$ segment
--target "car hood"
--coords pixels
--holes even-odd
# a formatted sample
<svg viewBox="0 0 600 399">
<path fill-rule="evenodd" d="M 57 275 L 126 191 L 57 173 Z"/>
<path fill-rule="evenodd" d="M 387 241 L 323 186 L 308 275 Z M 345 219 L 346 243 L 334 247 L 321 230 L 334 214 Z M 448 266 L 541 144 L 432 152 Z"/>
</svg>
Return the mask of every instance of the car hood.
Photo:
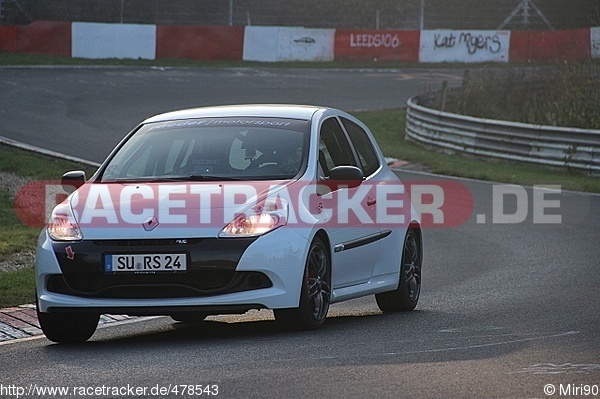
<svg viewBox="0 0 600 399">
<path fill-rule="evenodd" d="M 85 239 L 142 239 L 208 237 L 216 237 L 227 224 L 237 215 L 248 211 L 268 197 L 276 196 L 278 192 L 293 183 L 289 181 L 259 181 L 239 182 L 230 182 L 106 183 L 86 183 L 69 197 L 74 216 L 79 225 Z"/>
</svg>

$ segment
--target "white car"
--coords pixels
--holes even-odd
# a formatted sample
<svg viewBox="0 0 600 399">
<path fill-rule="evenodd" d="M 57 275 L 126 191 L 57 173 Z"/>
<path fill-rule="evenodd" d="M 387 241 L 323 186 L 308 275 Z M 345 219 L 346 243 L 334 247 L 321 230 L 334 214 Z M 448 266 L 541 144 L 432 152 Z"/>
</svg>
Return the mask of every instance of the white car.
<svg viewBox="0 0 600 399">
<path fill-rule="evenodd" d="M 252 309 L 273 309 L 277 321 L 297 329 L 316 329 L 324 323 L 330 304 L 375 293 L 381 311 L 413 310 L 417 303 L 421 288 L 422 238 L 419 219 L 408 200 L 403 183 L 388 167 L 369 129 L 353 116 L 333 108 L 293 105 L 242 105 L 192 109 L 166 113 L 147 119 L 124 138 L 89 181 L 81 171 L 66 172 L 61 182 L 72 194 L 54 209 L 49 223 L 40 236 L 37 249 L 36 274 L 38 318 L 46 337 L 55 342 L 87 341 L 95 331 L 101 314 L 168 315 L 179 321 L 197 321 L 214 314 L 244 313 Z"/>
</svg>

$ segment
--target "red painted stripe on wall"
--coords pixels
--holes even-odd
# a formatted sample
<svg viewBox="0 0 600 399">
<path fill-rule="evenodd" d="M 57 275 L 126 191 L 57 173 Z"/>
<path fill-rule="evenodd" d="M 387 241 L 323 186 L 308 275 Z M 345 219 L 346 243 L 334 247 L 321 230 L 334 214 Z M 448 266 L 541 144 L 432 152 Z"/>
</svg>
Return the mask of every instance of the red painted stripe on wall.
<svg viewBox="0 0 600 399">
<path fill-rule="evenodd" d="M 0 25 L 0 51 L 17 52 L 17 38 L 18 30 L 17 26 L 5 25 L 4 26 Z"/>
<path fill-rule="evenodd" d="M 509 61 L 555 61 L 566 60 L 589 59 L 591 55 L 590 34 L 590 28 L 555 31 L 511 31 Z"/>
<path fill-rule="evenodd" d="M 157 26 L 156 58 L 182 58 L 212 60 L 241 60 L 243 56 L 244 34 L 244 27 L 202 26 Z M 391 60 L 407 62 L 419 62 L 420 31 L 382 30 L 361 30 L 337 29 L 335 35 L 335 60 Z M 591 58 L 590 28 L 572 30 L 552 31 L 511 31 L 509 61 L 549 61 L 587 59 Z M 28 25 L 12 25 L 0 26 L 0 51 L 71 56 L 71 22 L 37 21 Z"/>
<path fill-rule="evenodd" d="M 71 22 L 37 21 L 27 25 L 18 26 L 17 49 L 18 53 L 49 54 L 47 55 L 71 56 Z"/>
<path fill-rule="evenodd" d="M 359 30 L 337 29 L 335 35 L 335 39 L 334 54 L 335 60 L 376 60 L 385 61 L 394 60 L 408 62 L 418 62 L 419 58 L 420 31 L 392 30 Z"/>
<path fill-rule="evenodd" d="M 243 51 L 244 27 L 206 26 L 157 26 L 156 58 L 180 58 L 210 60 L 241 60 Z"/>
</svg>

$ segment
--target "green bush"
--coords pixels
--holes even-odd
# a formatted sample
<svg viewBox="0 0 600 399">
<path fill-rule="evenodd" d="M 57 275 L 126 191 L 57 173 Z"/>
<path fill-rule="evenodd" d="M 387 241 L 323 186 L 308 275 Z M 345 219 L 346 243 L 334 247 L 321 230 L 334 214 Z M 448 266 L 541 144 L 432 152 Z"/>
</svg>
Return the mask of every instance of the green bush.
<svg viewBox="0 0 600 399">
<path fill-rule="evenodd" d="M 445 111 L 478 117 L 544 125 L 575 127 L 589 129 L 600 129 L 600 64 L 596 62 L 578 63 L 565 63 L 559 65 L 509 69 L 499 69 L 470 73 L 466 73 L 462 88 L 448 92 L 443 106 Z M 438 108 L 442 107 L 441 101 L 432 101 L 429 105 Z"/>
</svg>

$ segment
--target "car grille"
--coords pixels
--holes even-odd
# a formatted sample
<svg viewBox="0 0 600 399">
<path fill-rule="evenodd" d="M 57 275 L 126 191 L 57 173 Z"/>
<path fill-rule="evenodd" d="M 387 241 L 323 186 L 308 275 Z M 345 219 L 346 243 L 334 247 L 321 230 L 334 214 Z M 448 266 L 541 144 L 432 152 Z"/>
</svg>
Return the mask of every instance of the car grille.
<svg viewBox="0 0 600 399">
<path fill-rule="evenodd" d="M 83 275 L 77 276 L 71 276 L 67 279 L 65 275 L 52 275 L 48 278 L 47 285 L 48 291 L 62 294 L 102 298 L 139 299 L 198 297 L 217 295 L 271 287 L 272 283 L 265 274 L 255 272 L 236 272 L 233 277 L 226 280 L 222 278 L 218 279 L 213 278 L 214 273 L 206 274 L 204 279 L 200 276 L 197 277 L 204 282 L 200 285 L 183 280 L 166 282 L 164 278 L 159 279 L 143 278 L 152 276 L 140 276 L 136 279 L 131 276 L 124 278 L 120 275 L 118 280 L 104 281 L 90 278 Z"/>
<path fill-rule="evenodd" d="M 71 243 L 53 243 L 53 248 L 63 274 L 50 276 L 47 282 L 48 291 L 64 294 L 106 298 L 172 298 L 210 296 L 242 291 L 271 287 L 272 283 L 266 275 L 256 272 L 237 272 L 236 267 L 244 251 L 257 238 L 228 239 L 204 238 L 202 239 L 185 239 L 186 244 L 179 244 L 175 239 L 153 240 L 94 240 Z M 185 253 L 188 259 L 188 269 L 183 272 L 165 272 L 147 273 L 125 272 L 105 272 L 103 263 L 104 255 L 123 253 Z"/>
</svg>

